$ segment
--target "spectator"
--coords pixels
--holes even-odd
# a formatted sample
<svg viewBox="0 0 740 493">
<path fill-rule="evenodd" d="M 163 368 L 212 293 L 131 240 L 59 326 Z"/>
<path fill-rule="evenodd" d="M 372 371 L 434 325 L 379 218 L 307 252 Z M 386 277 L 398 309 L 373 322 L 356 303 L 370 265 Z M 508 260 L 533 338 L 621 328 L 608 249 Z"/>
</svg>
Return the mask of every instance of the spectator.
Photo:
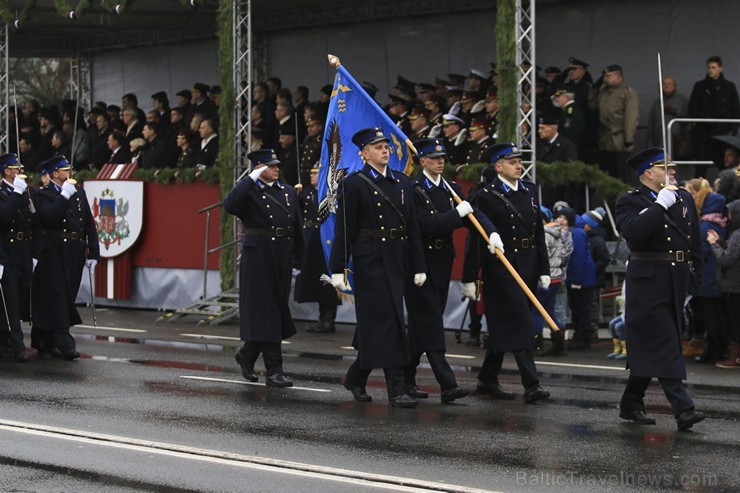
<svg viewBox="0 0 740 493">
<path fill-rule="evenodd" d="M 684 118 L 688 116 L 688 100 L 685 95 L 678 92 L 678 86 L 676 80 L 671 76 L 665 76 L 662 80 L 663 101 L 664 105 L 662 110 L 665 115 L 666 133 L 668 123 L 675 118 Z M 649 146 L 656 146 L 663 147 L 663 135 L 661 127 L 662 122 L 661 111 L 661 103 L 659 97 L 652 105 L 648 115 L 648 142 Z M 676 159 L 689 158 L 684 152 L 679 151 L 679 146 L 682 146 L 680 137 L 682 124 L 674 124 L 672 127 L 672 139 L 674 152 L 672 157 Z"/>
<path fill-rule="evenodd" d="M 151 95 L 152 103 L 152 107 L 157 116 L 157 122 L 162 130 L 165 131 L 170 124 L 171 115 L 170 110 L 169 100 L 166 92 L 160 91 Z"/>
<path fill-rule="evenodd" d="M 146 142 L 141 160 L 141 165 L 142 169 L 161 168 L 167 167 L 170 163 L 170 160 L 166 144 L 163 139 L 159 136 L 158 126 L 153 123 L 145 123 L 143 130 L 143 135 Z"/>
<path fill-rule="evenodd" d="M 139 165 L 141 167 L 142 163 L 142 159 L 146 145 L 146 140 L 143 138 L 136 138 L 131 141 L 129 145 L 130 155 L 130 163 Z"/>
<path fill-rule="evenodd" d="M 214 128 L 213 123 L 210 119 L 206 119 L 200 124 L 199 133 L 201 139 L 200 144 L 200 150 L 196 154 L 196 166 L 201 167 L 209 167 L 213 166 L 217 157 L 219 146 L 219 140 Z"/>
<path fill-rule="evenodd" d="M 107 145 L 108 137 L 110 133 L 109 122 L 109 117 L 107 113 L 102 113 L 96 116 L 96 128 L 95 137 L 92 142 L 92 148 L 91 163 L 94 168 L 100 170 L 105 163 L 107 162 L 111 152 Z"/>
<path fill-rule="evenodd" d="M 33 147 L 33 140 L 29 134 L 21 133 L 19 140 L 20 161 L 26 169 L 32 170 L 36 170 L 39 161 L 37 153 Z"/>
<path fill-rule="evenodd" d="M 106 162 L 108 163 L 121 164 L 131 163 L 131 153 L 128 147 L 128 144 L 124 135 L 122 132 L 115 130 L 109 134 L 107 142 L 110 154 Z"/>
<path fill-rule="evenodd" d="M 281 178 L 287 183 L 292 186 L 304 182 L 308 184 L 310 182 L 308 176 L 300 176 L 298 168 L 298 160 L 296 142 L 296 133 L 292 117 L 287 123 L 280 126 L 278 141 L 280 147 L 276 150 L 277 158 L 281 163 L 280 172 Z"/>
<path fill-rule="evenodd" d="M 121 108 L 116 105 L 109 105 L 106 110 L 106 111 L 109 116 L 109 126 L 111 131 L 116 130 L 123 132 L 125 134 L 126 130 L 126 126 L 121 119 Z"/>
<path fill-rule="evenodd" d="M 591 322 L 593 330 L 592 342 L 598 342 L 599 312 L 600 300 L 601 292 L 606 284 L 606 269 L 610 262 L 611 258 L 606 242 L 606 231 L 602 224 L 606 212 L 603 208 L 599 207 L 580 216 L 584 224 L 583 228 L 587 236 L 590 253 L 594 263 L 594 267 L 596 282 L 594 287 L 591 308 Z"/>
<path fill-rule="evenodd" d="M 196 114 L 200 114 L 204 117 L 202 118 L 211 120 L 213 129 L 218 127 L 218 113 L 216 107 L 208 96 L 209 86 L 200 82 L 196 82 L 191 91 L 191 105 L 186 114 L 185 115 L 185 120 L 186 124 L 190 124 Z"/>
<path fill-rule="evenodd" d="M 191 106 L 192 95 L 191 91 L 185 89 L 176 93 L 176 101 L 177 105 L 181 110 L 183 117 L 187 114 Z"/>
<path fill-rule="evenodd" d="M 134 111 L 136 120 L 144 122 L 146 117 L 144 111 L 138 107 L 138 99 L 136 95 L 132 93 L 128 93 L 123 95 L 121 101 L 121 106 L 122 110 L 130 109 Z"/>
<path fill-rule="evenodd" d="M 142 132 L 144 123 L 137 118 L 137 111 L 131 108 L 127 108 L 122 111 L 123 118 L 122 119 L 126 127 L 124 134 L 128 145 L 134 138 L 143 138 Z"/>
<path fill-rule="evenodd" d="M 551 97 L 552 102 L 554 107 L 559 109 L 558 118 L 558 131 L 573 142 L 577 148 L 579 157 L 583 158 L 580 151 L 582 146 L 587 146 L 586 119 L 586 115 L 580 107 L 575 104 L 575 95 L 573 88 L 566 86 L 558 86 Z"/>
<path fill-rule="evenodd" d="M 192 131 L 188 129 L 181 129 L 178 133 L 177 137 L 178 147 L 180 149 L 180 153 L 177 158 L 176 165 L 177 168 L 188 168 L 196 166 L 195 157 L 196 150 L 191 146 L 195 137 Z"/>
</svg>

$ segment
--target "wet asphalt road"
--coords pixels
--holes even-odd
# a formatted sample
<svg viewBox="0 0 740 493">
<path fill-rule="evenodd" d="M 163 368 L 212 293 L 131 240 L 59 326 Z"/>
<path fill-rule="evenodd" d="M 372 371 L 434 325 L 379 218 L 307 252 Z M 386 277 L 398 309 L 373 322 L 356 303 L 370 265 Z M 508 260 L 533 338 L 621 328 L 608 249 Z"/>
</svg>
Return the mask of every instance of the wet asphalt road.
<svg viewBox="0 0 740 493">
<path fill-rule="evenodd" d="M 464 491 L 468 488 L 495 491 L 740 491 L 739 461 L 740 453 L 740 388 L 739 375 L 718 374 L 716 386 L 710 375 L 697 374 L 691 392 L 698 406 L 711 417 L 690 432 L 678 432 L 666 401 L 657 385 L 649 388 L 647 411 L 659 420 L 656 426 L 640 427 L 618 420 L 616 407 L 626 374 L 616 370 L 540 365 L 544 385 L 554 397 L 538 405 L 473 396 L 443 406 L 429 368 L 419 370 L 419 384 L 432 395 L 415 410 L 388 408 L 382 372 L 373 371 L 369 388 L 373 403 L 355 403 L 340 383 L 354 353 L 341 347 L 351 333 L 323 336 L 301 334 L 284 346 L 286 370 L 298 388 L 275 389 L 244 382 L 233 359 L 235 327 L 208 330 L 189 321 L 159 329 L 150 324 L 154 313 L 108 311 L 98 314 L 99 325 L 148 330 L 144 333 L 76 329 L 82 359 L 73 363 L 35 358 L 25 365 L 0 360 L 2 399 L 0 403 L 0 491 Z M 473 389 L 482 351 L 451 344 L 448 352 L 461 356 L 450 358 L 461 386 Z M 522 393 L 517 374 L 509 370 L 501 377 L 506 389 Z M 557 365 L 589 357 L 581 356 L 557 360 Z M 187 334 L 224 338 L 208 340 Z"/>
</svg>

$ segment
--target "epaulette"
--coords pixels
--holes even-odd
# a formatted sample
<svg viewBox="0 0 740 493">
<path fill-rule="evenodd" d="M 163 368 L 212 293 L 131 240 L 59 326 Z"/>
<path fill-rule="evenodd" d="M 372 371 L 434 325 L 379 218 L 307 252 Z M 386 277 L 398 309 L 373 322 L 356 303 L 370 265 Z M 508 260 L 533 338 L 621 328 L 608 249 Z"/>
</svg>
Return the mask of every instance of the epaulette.
<svg viewBox="0 0 740 493">
<path fill-rule="evenodd" d="M 630 190 L 626 193 L 631 194 L 640 193 L 640 189 L 632 189 L 634 190 Z"/>
<path fill-rule="evenodd" d="M 567 111 L 568 114 L 572 114 L 573 112 L 573 107 L 571 106 L 569 106 L 566 111 Z"/>
</svg>

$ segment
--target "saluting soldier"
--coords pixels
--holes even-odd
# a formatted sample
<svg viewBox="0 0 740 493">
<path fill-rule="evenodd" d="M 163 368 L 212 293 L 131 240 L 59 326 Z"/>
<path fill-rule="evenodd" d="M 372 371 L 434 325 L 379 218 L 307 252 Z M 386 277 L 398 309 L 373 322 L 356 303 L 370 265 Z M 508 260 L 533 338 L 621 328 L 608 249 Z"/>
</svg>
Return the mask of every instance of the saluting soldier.
<svg viewBox="0 0 740 493">
<path fill-rule="evenodd" d="M 494 143 L 489 134 L 489 127 L 484 118 L 476 118 L 471 123 L 468 129 L 468 141 L 466 145 L 466 154 L 465 163 L 470 164 L 486 162 L 486 152 L 488 147 Z"/>
<path fill-rule="evenodd" d="M 446 403 L 467 395 L 468 391 L 459 387 L 445 355 L 446 349 L 443 320 L 453 263 L 456 254 L 452 236 L 453 230 L 464 226 L 474 229 L 467 215 L 475 210 L 466 200 L 455 206 L 449 185 L 462 199 L 462 193 L 459 185 L 442 181 L 445 158 L 445 151 L 442 139 L 425 139 L 417 142 L 416 146 L 423 171 L 412 183 L 414 204 L 421 234 L 428 278 L 421 288 L 407 282 L 406 300 L 413 365 L 406 371 L 406 381 L 410 396 L 424 398 L 427 394 L 418 390 L 415 380 L 416 370 L 422 354 L 426 353 L 433 372 L 441 388 L 441 402 Z M 476 217 L 488 233 L 495 231 L 485 216 L 475 211 Z"/>
<path fill-rule="evenodd" d="M 525 391 L 524 400 L 529 403 L 548 398 L 550 393 L 541 388 L 533 356 L 534 333 L 528 298 L 497 256 L 484 251 L 486 247 L 496 246 L 503 252 L 529 288 L 534 292 L 538 281 L 545 290 L 550 284 L 548 255 L 545 242 L 544 229 L 535 186 L 532 182 L 521 179 L 523 172 L 520 152 L 514 143 L 504 142 L 489 147 L 489 155 L 497 177 L 476 194 L 475 201 L 481 212 L 490 219 L 496 229 L 488 245 L 476 237 L 469 236 L 463 272 L 463 296 L 476 300 L 478 295 L 475 283 L 479 269 L 482 265 L 482 296 L 489 329 L 488 347 L 478 378 L 477 393 L 505 399 L 514 397 L 502 389 L 498 380 L 505 352 L 511 352 L 515 357 Z"/>
<path fill-rule="evenodd" d="M 247 155 L 253 168 L 248 177 L 238 182 L 224 200 L 224 210 L 242 220 L 243 234 L 239 271 L 240 281 L 239 298 L 240 320 L 240 337 L 244 344 L 234 356 L 241 368 L 243 377 L 254 383 L 258 379 L 254 371 L 254 365 L 261 352 L 266 369 L 266 385 L 274 387 L 289 387 L 294 384 L 283 372 L 281 342 L 297 333 L 288 306 L 292 271 L 300 266 L 303 249 L 303 240 L 299 200 L 294 188 L 278 180 L 280 162 L 272 149 L 261 149 Z"/>
<path fill-rule="evenodd" d="M 2 235 L 2 249 L 0 253 L 0 274 L 2 285 L 2 301 L 7 319 L 3 319 L 3 325 L 10 325 L 3 331 L 3 337 L 7 337 L 7 345 L 11 358 L 17 362 L 24 362 L 28 360 L 21 327 L 21 304 L 30 286 L 32 270 L 32 231 L 34 218 L 30 192 L 25 179 L 20 175 L 20 164 L 16 154 L 0 155 L 0 171 L 2 175 L 2 183 L 0 183 L 0 235 Z"/>
<path fill-rule="evenodd" d="M 702 273 L 702 241 L 695 204 L 691 194 L 684 190 L 669 186 L 674 184 L 675 167 L 673 163 L 668 163 L 668 177 L 664 165 L 666 157 L 662 147 L 651 147 L 630 157 L 627 164 L 638 174 L 641 185 L 622 196 L 616 204 L 616 222 L 631 251 L 625 279 L 626 289 L 625 323 L 628 365 L 630 374 L 620 405 L 620 417 L 641 424 L 655 424 L 655 420 L 645 414 L 644 394 L 653 377 L 657 377 L 672 408 L 679 430 L 687 429 L 705 418 L 703 413 L 695 411 L 694 403 L 684 388 L 682 381 L 687 378 L 681 350 L 681 336 L 685 301 L 687 293 L 696 291 L 696 276 Z"/>
<path fill-rule="evenodd" d="M 72 166 L 62 154 L 51 158 L 43 164 L 51 179 L 49 183 L 37 191 L 35 201 L 39 227 L 38 265 L 33 274 L 32 305 L 32 322 L 47 331 L 47 340 L 53 339 L 55 348 L 59 351 L 64 359 L 70 361 L 80 357 L 80 353 L 76 349 L 75 341 L 70 332 L 70 326 L 83 323 L 74 303 L 80 286 L 84 267 L 94 269 L 100 257 L 97 231 L 84 189 L 69 181 Z"/>
<path fill-rule="evenodd" d="M 304 188 L 299 198 L 301 204 L 303 223 L 302 221 L 305 250 L 303 267 L 296 279 L 294 298 L 296 302 L 317 302 L 319 306 L 319 318 L 318 323 L 307 329 L 307 332 L 335 332 L 335 322 L 339 300 L 336 290 L 332 286 L 324 284 L 320 280 L 321 275 L 327 272 L 326 263 L 320 235 L 320 224 L 318 205 L 318 194 L 317 187 L 318 183 L 319 167 L 315 166 L 310 171 L 310 185 Z"/>
<path fill-rule="evenodd" d="M 348 291 L 344 274 L 349 257 L 353 259 L 355 304 L 357 320 L 355 339 L 358 356 L 348 370 L 344 384 L 357 401 L 366 402 L 371 400 L 365 389 L 367 378 L 373 368 L 384 368 L 390 405 L 403 408 L 416 407 L 418 402 L 408 395 L 405 385 L 404 370 L 411 362 L 404 326 L 403 298 L 407 277 L 413 275 L 414 285 L 421 286 L 426 280 L 424 261 L 409 179 L 402 173 L 391 170 L 388 165 L 390 155 L 389 140 L 378 126 L 359 130 L 351 139 L 359 149 L 365 165 L 340 183 L 334 239 L 330 259 L 333 286 Z"/>
</svg>

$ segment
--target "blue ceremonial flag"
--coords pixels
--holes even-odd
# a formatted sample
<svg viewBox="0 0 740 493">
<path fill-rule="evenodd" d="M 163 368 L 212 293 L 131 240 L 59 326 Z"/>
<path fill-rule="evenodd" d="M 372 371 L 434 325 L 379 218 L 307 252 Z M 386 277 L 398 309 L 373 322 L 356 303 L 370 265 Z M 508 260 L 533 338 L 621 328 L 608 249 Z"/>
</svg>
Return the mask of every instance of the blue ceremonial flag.
<svg viewBox="0 0 740 493">
<path fill-rule="evenodd" d="M 341 179 L 354 171 L 362 168 L 363 164 L 358 147 L 350 140 L 356 132 L 366 127 L 380 127 L 390 139 L 390 156 L 389 165 L 393 170 L 404 172 L 412 163 L 410 148 L 406 143 L 407 137 L 342 65 L 338 65 L 329 105 L 319 166 L 318 196 L 319 204 L 319 217 L 322 222 L 320 232 L 327 265 L 333 241 L 337 192 Z"/>
</svg>

